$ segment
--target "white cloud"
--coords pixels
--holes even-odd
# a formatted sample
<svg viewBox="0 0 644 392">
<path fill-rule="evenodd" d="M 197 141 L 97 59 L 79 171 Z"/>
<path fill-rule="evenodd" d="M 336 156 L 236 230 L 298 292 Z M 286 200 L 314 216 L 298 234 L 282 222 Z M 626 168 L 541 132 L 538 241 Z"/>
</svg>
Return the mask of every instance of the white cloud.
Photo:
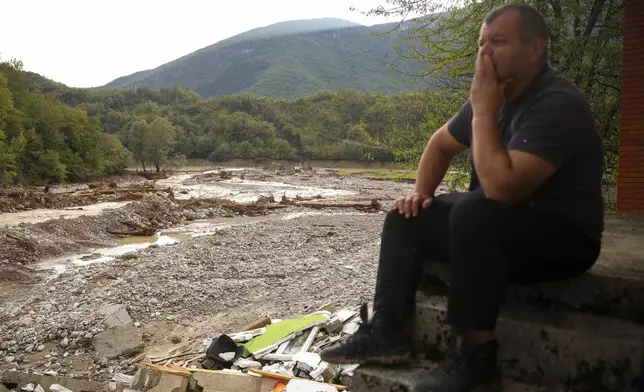
<svg viewBox="0 0 644 392">
<path fill-rule="evenodd" d="M 118 77 L 155 67 L 223 39 L 257 27 L 288 20 L 333 17 L 368 25 L 386 22 L 383 18 L 366 17 L 359 12 L 348 10 L 353 5 L 359 10 L 367 10 L 381 4 L 385 0 L 328 0 L 318 1 L 296 0 L 237 0 L 233 1 L 211 0 L 11 0 L 3 2 L 0 28 L 0 56 L 5 60 L 15 58 L 23 61 L 26 69 L 75 87 L 100 86 Z"/>
</svg>

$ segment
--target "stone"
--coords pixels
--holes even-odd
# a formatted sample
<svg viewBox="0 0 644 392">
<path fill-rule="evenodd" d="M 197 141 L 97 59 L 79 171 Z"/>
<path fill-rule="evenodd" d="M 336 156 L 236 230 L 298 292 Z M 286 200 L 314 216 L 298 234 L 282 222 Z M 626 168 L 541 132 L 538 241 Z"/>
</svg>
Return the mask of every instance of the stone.
<svg viewBox="0 0 644 392">
<path fill-rule="evenodd" d="M 5 358 L 5 362 L 8 363 L 13 363 L 15 361 L 15 357 L 13 356 L 8 356 Z"/>
<path fill-rule="evenodd" d="M 44 350 L 45 346 L 43 344 L 39 344 L 41 345 L 38 345 L 37 350 L 38 352 L 42 352 Z"/>
<path fill-rule="evenodd" d="M 103 359 L 112 359 L 120 356 L 127 357 L 137 354 L 144 348 L 144 344 L 141 333 L 134 326 L 121 326 L 107 330 L 95 336 L 93 342 L 97 357 Z"/>
<path fill-rule="evenodd" d="M 125 305 L 107 305 L 100 308 L 97 312 L 105 316 L 103 320 L 104 324 L 110 327 L 119 326 L 124 326 L 128 325 L 132 323 L 132 319 L 130 317 Z"/>
<path fill-rule="evenodd" d="M 72 392 L 71 390 L 62 386 L 58 384 L 52 384 L 50 387 L 50 391 L 57 392 Z"/>
<path fill-rule="evenodd" d="M 69 339 L 66 337 L 60 342 L 60 346 L 63 347 L 67 347 L 69 344 Z"/>
</svg>

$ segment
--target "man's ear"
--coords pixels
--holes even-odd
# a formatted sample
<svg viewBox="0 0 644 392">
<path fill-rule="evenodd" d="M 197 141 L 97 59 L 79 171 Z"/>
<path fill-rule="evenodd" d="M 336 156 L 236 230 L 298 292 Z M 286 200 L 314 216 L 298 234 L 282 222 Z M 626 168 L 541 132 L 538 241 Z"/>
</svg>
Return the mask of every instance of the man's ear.
<svg viewBox="0 0 644 392">
<path fill-rule="evenodd" d="M 540 62 L 545 52 L 546 44 L 545 40 L 541 38 L 536 38 L 534 42 L 530 44 L 530 58 L 531 62 Z"/>
</svg>

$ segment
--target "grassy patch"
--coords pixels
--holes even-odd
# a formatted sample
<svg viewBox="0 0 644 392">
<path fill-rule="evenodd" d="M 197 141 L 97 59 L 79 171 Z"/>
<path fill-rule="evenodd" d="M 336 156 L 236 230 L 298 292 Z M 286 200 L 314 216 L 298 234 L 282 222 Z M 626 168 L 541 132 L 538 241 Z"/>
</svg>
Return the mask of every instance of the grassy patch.
<svg viewBox="0 0 644 392">
<path fill-rule="evenodd" d="M 371 179 L 395 181 L 414 181 L 416 177 L 416 172 L 413 170 L 387 169 L 344 169 L 339 172 L 343 175 L 347 175 L 360 176 L 367 177 Z"/>
</svg>

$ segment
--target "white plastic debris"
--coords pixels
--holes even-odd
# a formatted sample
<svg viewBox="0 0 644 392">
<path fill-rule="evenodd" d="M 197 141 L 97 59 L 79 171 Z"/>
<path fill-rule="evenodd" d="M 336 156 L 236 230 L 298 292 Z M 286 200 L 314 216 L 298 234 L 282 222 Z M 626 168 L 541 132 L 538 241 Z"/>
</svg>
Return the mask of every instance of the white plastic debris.
<svg viewBox="0 0 644 392">
<path fill-rule="evenodd" d="M 261 369 L 262 367 L 261 363 L 257 361 L 252 360 L 243 358 L 239 358 L 238 360 L 233 363 L 233 365 L 243 369 L 250 368 L 252 368 Z"/>
<path fill-rule="evenodd" d="M 260 335 L 267 331 L 265 327 L 262 328 L 260 328 L 248 331 L 241 332 L 230 334 L 229 337 L 236 343 L 249 341 L 255 337 Z"/>
<path fill-rule="evenodd" d="M 35 387 L 33 383 L 29 383 L 21 388 L 22 391 L 33 392 L 35 389 Z"/>
<path fill-rule="evenodd" d="M 299 352 L 292 357 L 295 362 L 301 362 L 305 363 L 312 368 L 315 369 L 320 365 L 321 359 L 320 355 L 316 353 L 306 352 Z"/>
<path fill-rule="evenodd" d="M 360 324 L 356 322 L 350 322 L 346 324 L 345 324 L 342 330 L 343 333 L 352 335 L 358 331 Z"/>
<path fill-rule="evenodd" d="M 353 364 L 349 365 L 343 365 L 342 368 L 342 375 L 345 375 L 349 377 L 353 377 L 354 371 L 358 368 L 359 364 Z"/>
<path fill-rule="evenodd" d="M 337 392 L 336 388 L 330 385 L 317 382 L 309 380 L 299 379 L 293 379 L 287 384 L 286 388 L 286 392 Z"/>
<path fill-rule="evenodd" d="M 293 371 L 295 365 L 295 361 L 290 361 L 286 362 L 276 362 L 270 365 L 265 365 L 262 370 L 283 375 L 294 376 Z"/>
<path fill-rule="evenodd" d="M 233 360 L 235 356 L 235 352 L 225 352 L 219 354 L 219 357 L 225 361 L 229 361 Z"/>
<path fill-rule="evenodd" d="M 325 370 L 329 367 L 329 363 L 322 361 L 321 361 L 315 370 L 313 370 L 310 374 L 310 375 L 314 380 L 319 381 L 323 381 L 323 377 L 322 380 L 319 380 L 318 377 L 321 377 Z"/>
<path fill-rule="evenodd" d="M 43 388 L 39 385 L 37 385 L 34 391 L 35 392 L 45 392 Z"/>
</svg>

